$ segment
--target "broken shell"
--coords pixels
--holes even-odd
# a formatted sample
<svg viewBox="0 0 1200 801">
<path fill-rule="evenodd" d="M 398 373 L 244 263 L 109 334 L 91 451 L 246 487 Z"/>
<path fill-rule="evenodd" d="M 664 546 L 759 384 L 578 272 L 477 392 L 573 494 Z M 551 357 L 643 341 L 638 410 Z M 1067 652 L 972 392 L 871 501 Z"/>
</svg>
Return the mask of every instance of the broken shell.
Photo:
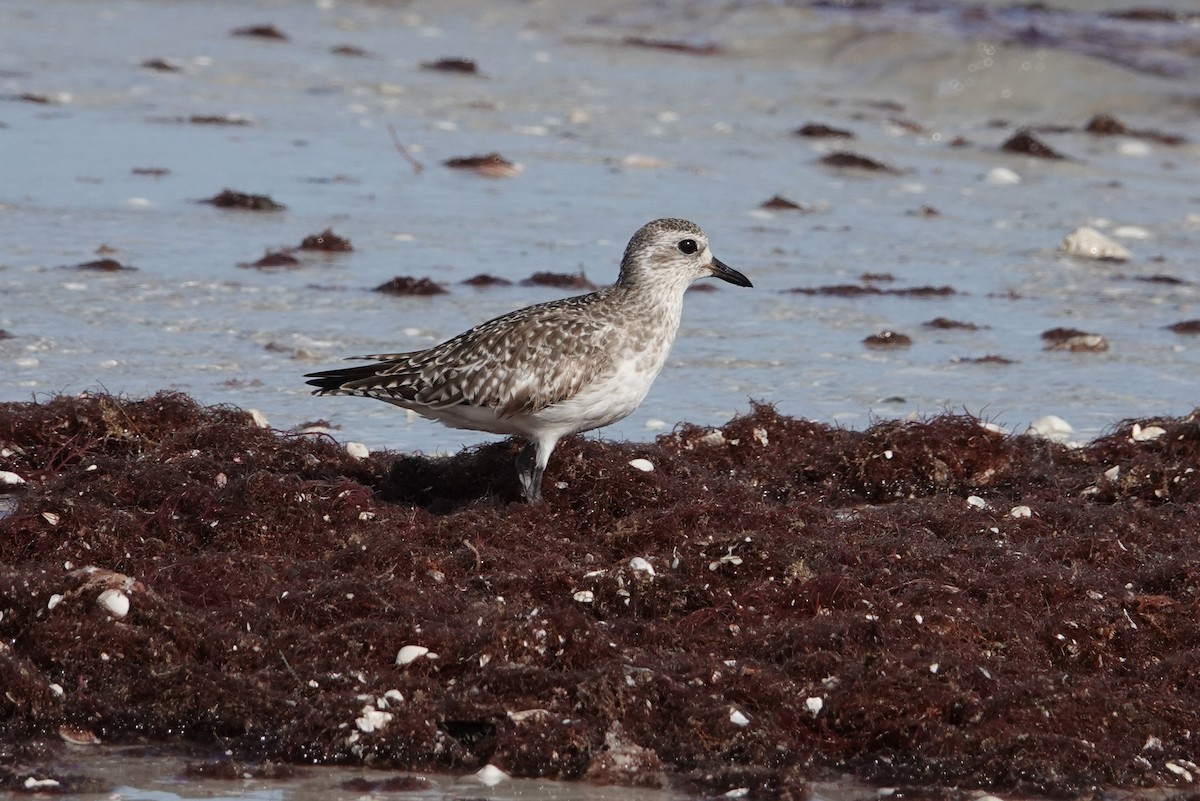
<svg viewBox="0 0 1200 801">
<path fill-rule="evenodd" d="M 1160 437 L 1166 433 L 1165 429 L 1158 426 L 1146 426 L 1144 429 L 1140 424 L 1134 423 L 1131 432 L 1131 439 L 1136 442 L 1152 441 Z"/>
<path fill-rule="evenodd" d="M 398 665 L 406 665 L 428 654 L 429 650 L 427 647 L 415 645 L 406 645 L 401 648 L 398 653 L 395 662 Z"/>
<path fill-rule="evenodd" d="M 805 706 L 809 713 L 815 717 L 820 713 L 823 708 L 823 698 L 816 696 L 805 699 Z"/>
<path fill-rule="evenodd" d="M 988 508 L 988 504 L 986 500 L 979 496 L 975 495 L 971 495 L 966 499 L 966 503 L 973 508 L 984 509 Z"/>
<path fill-rule="evenodd" d="M 592 603 L 594 600 L 594 593 L 589 590 L 581 590 L 573 593 L 573 598 L 576 602 L 583 603 Z"/>
<path fill-rule="evenodd" d="M 642 572 L 655 577 L 656 573 L 652 565 L 644 558 L 639 556 L 635 556 L 630 559 L 629 564 L 630 569 L 636 572 Z"/>
<path fill-rule="evenodd" d="M 738 709 L 732 708 L 729 715 L 730 722 L 740 727 L 746 726 L 750 723 L 750 719 Z"/>
<path fill-rule="evenodd" d="M 352 457 L 356 459 L 366 459 L 370 454 L 370 450 L 365 444 L 357 442 L 347 442 L 345 446 L 346 452 Z"/>
<path fill-rule="evenodd" d="M 16 473 L 8 471 L 0 471 L 0 484 L 13 485 L 18 485 L 26 483 L 25 479 Z"/>
<path fill-rule="evenodd" d="M 1022 505 L 1012 507 L 1009 513 L 1013 518 L 1028 518 L 1032 516 L 1032 511 L 1030 507 Z"/>
<path fill-rule="evenodd" d="M 651 472 L 655 469 L 653 463 L 644 458 L 636 458 L 629 461 L 628 464 L 638 470 L 644 472 Z"/>
</svg>

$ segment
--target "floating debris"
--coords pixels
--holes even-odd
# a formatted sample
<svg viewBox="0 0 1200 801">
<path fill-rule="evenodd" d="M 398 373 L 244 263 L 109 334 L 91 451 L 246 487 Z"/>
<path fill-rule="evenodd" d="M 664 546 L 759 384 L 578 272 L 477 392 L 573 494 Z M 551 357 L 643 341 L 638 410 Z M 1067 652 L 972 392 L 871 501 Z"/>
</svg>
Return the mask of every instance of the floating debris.
<svg viewBox="0 0 1200 801">
<path fill-rule="evenodd" d="M 882 295 L 921 298 L 944 297 L 956 295 L 957 291 L 952 287 L 947 285 L 939 286 L 923 286 L 907 288 L 890 288 L 886 289 L 870 285 L 840 284 L 817 287 L 800 287 L 783 290 L 784 293 L 841 297 L 884 296 Z"/>
<path fill-rule="evenodd" d="M 889 330 L 884 330 L 878 333 L 870 335 L 863 339 L 863 344 L 872 349 L 895 349 L 906 348 L 912 345 L 913 341 L 911 337 L 905 334 Z"/>
<path fill-rule="evenodd" d="M 68 268 L 83 271 L 106 272 L 117 272 L 136 271 L 136 267 L 125 265 L 114 259 L 110 258 L 104 258 L 74 265 Z"/>
<path fill-rule="evenodd" d="M 253 263 L 238 263 L 239 267 L 265 270 L 296 267 L 300 265 L 300 260 L 285 249 L 276 251 L 269 251 L 262 257 Z"/>
<path fill-rule="evenodd" d="M 853 139 L 857 137 L 852 131 L 838 128 L 819 123 L 808 123 L 794 130 L 794 135 L 809 138 L 842 138 Z"/>
<path fill-rule="evenodd" d="M 826 166 L 841 169 L 852 169 L 898 175 L 901 171 L 875 159 L 848 151 L 837 151 L 823 156 L 819 159 L 820 163 Z"/>
<path fill-rule="evenodd" d="M 331 252 L 352 252 L 353 248 L 349 240 L 335 234 L 330 227 L 323 232 L 305 237 L 299 245 L 299 250 Z"/>
<path fill-rule="evenodd" d="M 416 278 L 409 276 L 398 276 L 374 288 L 374 291 L 397 295 L 412 296 L 430 296 L 447 294 L 447 289 L 427 277 Z"/>
<path fill-rule="evenodd" d="M 922 323 L 923 327 L 942 330 L 966 330 L 971 331 L 980 330 L 981 326 L 968 322 L 960 321 L 940 316 Z"/>
<path fill-rule="evenodd" d="M 155 71 L 175 73 L 182 71 L 182 68 L 167 59 L 161 58 L 150 58 L 141 62 L 141 67 Z"/>
<path fill-rule="evenodd" d="M 331 47 L 330 53 L 341 56 L 350 57 L 356 57 L 363 58 L 372 57 L 369 51 L 354 45 L 344 44 Z"/>
<path fill-rule="evenodd" d="M 426 70 L 473 75 L 480 75 L 476 63 L 473 59 L 458 57 L 448 57 L 429 62 L 420 63 L 421 68 Z"/>
<path fill-rule="evenodd" d="M 693 41 L 673 39 L 651 38 L 632 36 L 622 40 L 624 45 L 645 48 L 665 50 L 702 56 L 712 56 L 721 54 L 724 50 L 720 45 L 712 41 Z"/>
<path fill-rule="evenodd" d="M 257 38 L 282 41 L 287 41 L 289 37 L 279 29 L 273 25 L 269 24 L 260 24 L 241 27 L 232 30 L 231 35 L 236 36 Z"/>
<path fill-rule="evenodd" d="M 226 189 L 211 198 L 204 199 L 196 202 L 214 205 L 219 208 L 228 208 L 255 211 L 278 211 L 286 209 L 285 205 L 272 200 L 269 196 L 244 193 Z"/>
<path fill-rule="evenodd" d="M 803 212 L 808 212 L 812 210 L 803 204 L 797 203 L 777 194 L 760 204 L 760 208 L 771 210 L 791 210 Z"/>
<path fill-rule="evenodd" d="M 462 284 L 479 288 L 484 288 L 510 286 L 514 283 L 508 279 L 488 274 L 478 274 L 462 281 Z"/>
<path fill-rule="evenodd" d="M 565 289 L 582 290 L 595 290 L 596 286 L 588 279 L 582 271 L 574 274 L 550 272 L 543 271 L 535 273 L 520 282 L 521 286 L 542 286 Z"/>
<path fill-rule="evenodd" d="M 1041 335 L 1045 350 L 1053 351 L 1057 350 L 1075 352 L 1103 352 L 1109 349 L 1108 341 L 1101 335 L 1087 332 L 1072 328 L 1060 327 L 1044 331 Z"/>
<path fill-rule="evenodd" d="M 504 178 L 516 176 L 522 171 L 521 165 L 509 161 L 496 152 L 488 153 L 489 154 L 452 158 L 444 161 L 443 165 L 451 169 L 468 170 L 474 171 L 485 177 L 494 178 Z"/>
<path fill-rule="evenodd" d="M 1040 158 L 1055 160 L 1062 160 L 1066 157 L 1041 141 L 1026 128 L 1022 128 L 1000 146 L 1001 151 L 1019 154 Z"/>
<path fill-rule="evenodd" d="M 1167 327 L 1171 331 L 1178 334 L 1189 335 L 1193 335 L 1200 334 L 1200 319 L 1191 319 L 1175 323 Z"/>
</svg>

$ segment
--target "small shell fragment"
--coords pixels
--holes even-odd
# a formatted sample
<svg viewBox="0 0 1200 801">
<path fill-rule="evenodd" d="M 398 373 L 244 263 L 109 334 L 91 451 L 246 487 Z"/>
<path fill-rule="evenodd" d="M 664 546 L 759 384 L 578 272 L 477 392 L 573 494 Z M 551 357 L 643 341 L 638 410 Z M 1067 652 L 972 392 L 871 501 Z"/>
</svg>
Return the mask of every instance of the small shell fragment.
<svg viewBox="0 0 1200 801">
<path fill-rule="evenodd" d="M 746 715 L 736 708 L 732 708 L 729 715 L 730 722 L 740 727 L 746 726 L 750 723 L 750 719 Z"/>
<path fill-rule="evenodd" d="M 1030 507 L 1023 505 L 1019 505 L 1012 508 L 1009 513 L 1011 517 L 1019 519 L 1024 518 L 1028 518 L 1032 516 L 1032 511 Z"/>
<path fill-rule="evenodd" d="M 979 496 L 975 495 L 971 495 L 966 499 L 966 503 L 973 508 L 984 509 L 988 508 L 988 504 L 986 500 Z"/>
<path fill-rule="evenodd" d="M 426 656 L 429 652 L 429 648 L 417 645 L 407 645 L 399 649 L 395 662 L 398 665 L 406 665 L 414 661 L 419 658 Z"/>
<path fill-rule="evenodd" d="M 26 483 L 25 479 L 16 473 L 8 471 L 0 471 L 0 484 L 11 485 L 18 485 Z"/>
<path fill-rule="evenodd" d="M 489 763 L 474 774 L 477 780 L 482 784 L 489 787 L 495 786 L 511 778 L 507 773 L 494 765 Z"/>
<path fill-rule="evenodd" d="M 361 732 L 368 733 L 380 730 L 386 726 L 394 717 L 391 713 L 377 709 L 371 705 L 363 706 L 361 715 L 354 721 Z"/>
<path fill-rule="evenodd" d="M 651 472 L 655 469 L 653 463 L 644 458 L 636 458 L 629 461 L 628 464 L 638 470 L 644 472 Z"/>
<path fill-rule="evenodd" d="M 805 702 L 805 707 L 809 713 L 815 717 L 820 713 L 823 708 L 823 699 L 817 695 L 806 699 Z"/>
<path fill-rule="evenodd" d="M 251 408 L 247 410 L 251 417 L 252 421 L 257 427 L 265 429 L 270 427 L 270 423 L 264 414 L 259 410 Z"/>
<path fill-rule="evenodd" d="M 42 513 L 42 518 L 48 523 L 53 526 L 58 525 L 61 518 L 57 513 L 47 511 Z"/>
<path fill-rule="evenodd" d="M 1134 422 L 1131 432 L 1131 439 L 1136 442 L 1141 442 L 1152 441 L 1162 436 L 1166 433 L 1165 429 L 1158 426 L 1147 426 L 1143 428 L 1140 424 Z"/>
<path fill-rule="evenodd" d="M 1019 184 L 1022 179 L 1015 171 L 1005 167 L 996 167 L 989 170 L 983 177 L 984 182 L 993 185 L 1012 185 Z"/>
<path fill-rule="evenodd" d="M 52 610 L 64 600 L 64 596 L 56 593 L 51 595 L 47 603 L 47 610 Z"/>
<path fill-rule="evenodd" d="M 130 607 L 130 599 L 125 593 L 118 589 L 110 589 L 103 590 L 97 597 L 97 603 L 111 615 L 119 619 L 124 617 L 128 614 Z"/>
<path fill-rule="evenodd" d="M 580 590 L 573 593 L 573 600 L 580 603 L 594 603 L 594 593 L 589 590 Z"/>
<path fill-rule="evenodd" d="M 645 573 L 649 576 L 653 577 L 657 574 L 651 563 L 644 558 L 639 556 L 635 556 L 630 559 L 629 563 L 629 567 L 632 571 Z"/>
<path fill-rule="evenodd" d="M 366 459 L 370 454 L 370 450 L 365 444 L 357 442 L 347 442 L 345 446 L 346 452 L 352 457 L 356 459 Z"/>
</svg>

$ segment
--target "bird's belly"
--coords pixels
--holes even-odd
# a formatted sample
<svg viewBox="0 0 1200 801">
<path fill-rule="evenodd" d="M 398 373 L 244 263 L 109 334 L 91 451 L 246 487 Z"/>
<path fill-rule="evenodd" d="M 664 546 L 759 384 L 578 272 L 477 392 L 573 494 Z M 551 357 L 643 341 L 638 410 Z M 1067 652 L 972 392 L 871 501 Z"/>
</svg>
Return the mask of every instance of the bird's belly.
<svg viewBox="0 0 1200 801">
<path fill-rule="evenodd" d="M 650 365 L 651 369 L 647 371 L 645 363 L 628 362 L 620 367 L 611 377 L 586 386 L 574 396 L 541 410 L 534 415 L 541 426 L 559 428 L 565 433 L 577 433 L 602 427 L 616 422 L 630 415 L 643 401 L 661 368 L 661 363 Z"/>
</svg>

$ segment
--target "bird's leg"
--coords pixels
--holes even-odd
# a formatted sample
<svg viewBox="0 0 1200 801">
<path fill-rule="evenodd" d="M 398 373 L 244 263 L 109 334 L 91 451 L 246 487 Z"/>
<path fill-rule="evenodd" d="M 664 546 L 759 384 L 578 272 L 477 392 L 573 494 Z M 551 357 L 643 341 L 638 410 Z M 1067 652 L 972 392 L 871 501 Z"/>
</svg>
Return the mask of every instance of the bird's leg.
<svg viewBox="0 0 1200 801">
<path fill-rule="evenodd" d="M 533 502 L 541 500 L 541 482 L 544 466 L 538 458 L 538 448 L 534 442 L 530 442 L 522 451 L 516 461 L 518 476 L 526 501 Z"/>
</svg>

